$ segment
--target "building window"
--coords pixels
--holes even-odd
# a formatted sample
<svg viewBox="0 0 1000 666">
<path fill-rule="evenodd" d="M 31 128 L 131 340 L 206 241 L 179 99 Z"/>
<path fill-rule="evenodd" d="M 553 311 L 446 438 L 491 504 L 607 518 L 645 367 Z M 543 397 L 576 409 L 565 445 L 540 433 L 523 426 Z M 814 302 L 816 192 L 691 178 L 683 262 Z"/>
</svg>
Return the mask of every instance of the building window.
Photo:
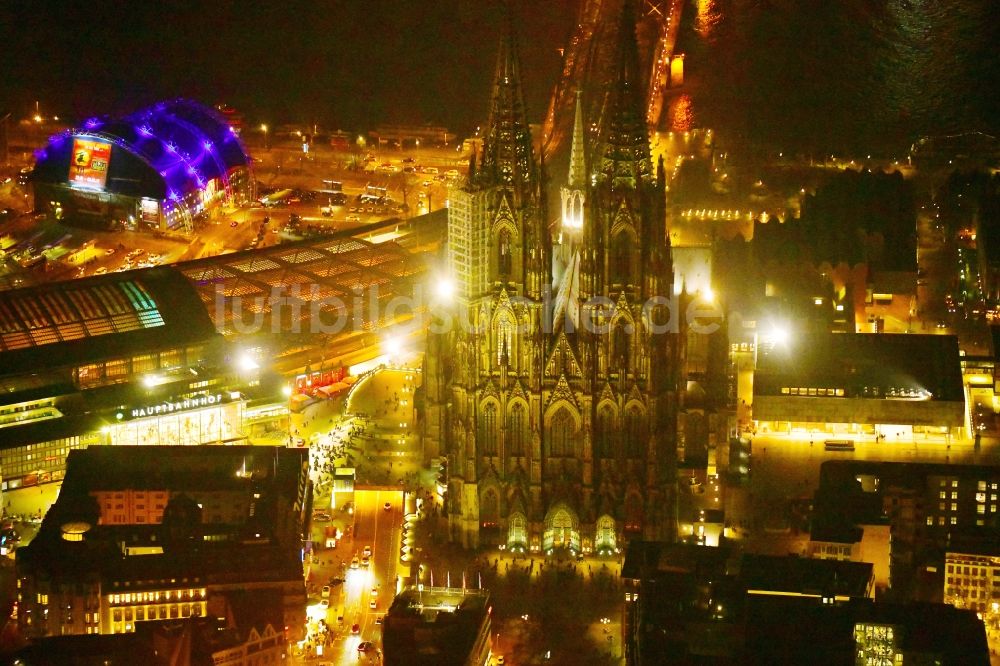
<svg viewBox="0 0 1000 666">
<path fill-rule="evenodd" d="M 613 442 L 615 426 L 613 409 L 611 405 L 605 404 L 598 410 L 596 428 L 596 457 L 603 458 L 610 458 L 614 456 L 613 447 Z"/>
<path fill-rule="evenodd" d="M 612 250 L 610 258 L 611 280 L 613 284 L 624 285 L 630 283 L 631 261 L 631 243 L 628 231 L 622 230 L 614 238 L 612 244 Z"/>
<path fill-rule="evenodd" d="M 626 413 L 626 452 L 629 458 L 640 458 L 645 457 L 646 439 L 644 417 L 641 410 L 638 406 L 633 405 Z"/>
<path fill-rule="evenodd" d="M 482 425 L 480 433 L 482 454 L 488 456 L 497 456 L 497 450 L 498 431 L 497 414 L 497 407 L 495 402 L 489 402 L 483 407 L 482 421 Z"/>
<path fill-rule="evenodd" d="M 953 525 L 957 524 L 957 517 L 953 516 L 950 519 L 950 524 Z"/>
<path fill-rule="evenodd" d="M 496 353 L 497 363 L 501 364 L 505 355 L 509 363 L 516 358 L 513 346 L 514 337 L 513 333 L 515 326 L 513 321 L 505 314 L 498 318 L 496 329 Z"/>
<path fill-rule="evenodd" d="M 482 526 L 487 527 L 496 527 L 499 516 L 499 497 L 494 489 L 491 488 L 483 493 L 480 512 L 480 518 Z"/>
<path fill-rule="evenodd" d="M 526 411 L 524 404 L 519 401 L 514 403 L 511 409 L 511 415 L 509 427 L 509 454 L 513 456 L 524 456 L 528 435 L 527 431 L 528 427 Z"/>
<path fill-rule="evenodd" d="M 612 366 L 624 374 L 630 372 L 630 335 L 628 332 L 628 324 L 624 321 L 620 320 L 614 328 L 612 336 Z"/>
<path fill-rule="evenodd" d="M 512 252 L 510 234 L 506 229 L 502 229 L 498 237 L 497 254 L 497 261 L 498 275 L 502 278 L 508 278 L 512 272 Z"/>
<path fill-rule="evenodd" d="M 554 457 L 562 457 L 572 455 L 573 449 L 573 442 L 575 435 L 575 428 L 572 416 L 566 407 L 561 407 L 552 418 L 550 429 L 550 441 L 549 443 L 550 455 Z"/>
</svg>

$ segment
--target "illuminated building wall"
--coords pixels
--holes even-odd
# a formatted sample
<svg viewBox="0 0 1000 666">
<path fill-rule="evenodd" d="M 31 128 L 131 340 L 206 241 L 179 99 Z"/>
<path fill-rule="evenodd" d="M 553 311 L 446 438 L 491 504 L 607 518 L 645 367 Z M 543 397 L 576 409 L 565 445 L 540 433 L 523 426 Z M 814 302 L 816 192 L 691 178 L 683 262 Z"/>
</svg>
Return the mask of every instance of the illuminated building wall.
<svg viewBox="0 0 1000 666">
<path fill-rule="evenodd" d="M 287 399 L 280 393 L 280 379 L 257 368 L 243 370 L 237 362 L 245 352 L 220 336 L 200 297 L 186 278 L 169 267 L 0 292 L 0 462 L 5 490 L 62 480 L 68 451 L 95 445 L 188 445 L 244 442 L 250 433 L 280 428 L 287 417 Z"/>
<path fill-rule="evenodd" d="M 784 341 L 756 344 L 752 412 L 759 431 L 832 433 L 879 434 L 887 440 L 912 439 L 914 432 L 959 437 L 965 435 L 965 400 L 957 338 L 953 336 L 874 334 L 813 334 L 788 332 Z"/>
<path fill-rule="evenodd" d="M 179 494 L 166 490 L 136 489 L 127 488 L 119 490 L 93 491 L 89 494 L 96 499 L 100 508 L 100 524 L 113 525 L 152 525 L 161 523 L 164 509 L 172 496 Z M 243 521 L 250 515 L 251 505 L 248 497 L 245 493 L 226 491 L 188 491 L 184 494 L 197 502 L 202 511 L 201 519 L 203 524 L 238 524 Z"/>
<path fill-rule="evenodd" d="M 32 542 L 18 551 L 16 562 L 20 629 L 28 637 L 76 634 L 113 634 L 135 632 L 137 623 L 154 620 L 176 620 L 192 617 L 224 617 L 231 598 L 252 589 L 268 596 L 268 609 L 290 627 L 288 639 L 297 639 L 305 620 L 305 593 L 300 555 L 311 503 L 307 452 L 282 448 L 265 450 L 252 447 L 152 447 L 146 456 L 114 447 L 97 447 L 70 455 L 67 476 L 59 496 Z M 174 518 L 164 523 L 164 513 Z"/>
<path fill-rule="evenodd" d="M 856 666 L 892 666 L 903 663 L 903 654 L 897 649 L 896 628 L 889 625 L 860 623 L 855 626 L 855 642 L 857 653 Z"/>
<path fill-rule="evenodd" d="M 1000 555 L 990 555 L 954 552 L 948 551 L 945 559 L 944 602 L 962 608 L 995 615 L 1000 611 Z"/>
<path fill-rule="evenodd" d="M 101 610 L 91 614 L 92 619 L 99 615 L 99 631 L 91 631 L 86 633 L 115 634 L 134 632 L 136 622 L 155 620 L 180 619 L 191 617 L 203 617 L 207 615 L 207 592 L 204 587 L 172 586 L 156 587 L 145 590 L 101 595 Z"/>
</svg>

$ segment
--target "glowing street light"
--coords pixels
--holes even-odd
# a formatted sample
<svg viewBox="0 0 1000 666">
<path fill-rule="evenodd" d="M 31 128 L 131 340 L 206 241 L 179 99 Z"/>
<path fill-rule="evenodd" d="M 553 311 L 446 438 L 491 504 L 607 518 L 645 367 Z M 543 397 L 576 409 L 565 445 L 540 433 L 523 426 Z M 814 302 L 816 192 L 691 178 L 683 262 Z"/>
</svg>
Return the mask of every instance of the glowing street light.
<svg viewBox="0 0 1000 666">
<path fill-rule="evenodd" d="M 163 378 L 159 376 L 154 374 L 143 376 L 142 383 L 145 388 L 153 388 L 164 382 L 163 381 Z"/>
<path fill-rule="evenodd" d="M 237 360 L 237 365 L 238 369 L 244 372 L 248 372 L 259 369 L 259 365 L 253 357 L 248 353 L 242 353 Z"/>
<path fill-rule="evenodd" d="M 391 357 L 397 357 L 402 350 L 402 342 L 397 336 L 389 336 L 383 342 L 383 350 Z"/>
<path fill-rule="evenodd" d="M 786 345 L 789 340 L 789 332 L 787 328 L 781 325 L 773 325 L 769 332 L 765 335 L 765 341 L 775 345 Z"/>
<path fill-rule="evenodd" d="M 450 303 L 454 296 L 456 287 L 454 280 L 447 276 L 441 276 L 436 282 L 434 286 L 435 294 L 440 300 Z"/>
</svg>

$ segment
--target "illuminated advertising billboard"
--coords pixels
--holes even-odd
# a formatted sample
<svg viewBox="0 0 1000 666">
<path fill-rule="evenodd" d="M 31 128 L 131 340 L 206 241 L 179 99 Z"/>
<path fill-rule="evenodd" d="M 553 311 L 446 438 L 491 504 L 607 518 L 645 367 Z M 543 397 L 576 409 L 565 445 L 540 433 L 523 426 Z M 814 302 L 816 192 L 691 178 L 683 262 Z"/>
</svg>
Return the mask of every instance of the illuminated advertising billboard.
<svg viewBox="0 0 1000 666">
<path fill-rule="evenodd" d="M 90 138 L 74 137 L 73 150 L 70 167 L 69 180 L 71 185 L 91 188 L 104 189 L 106 183 L 111 147 L 110 143 Z"/>
</svg>

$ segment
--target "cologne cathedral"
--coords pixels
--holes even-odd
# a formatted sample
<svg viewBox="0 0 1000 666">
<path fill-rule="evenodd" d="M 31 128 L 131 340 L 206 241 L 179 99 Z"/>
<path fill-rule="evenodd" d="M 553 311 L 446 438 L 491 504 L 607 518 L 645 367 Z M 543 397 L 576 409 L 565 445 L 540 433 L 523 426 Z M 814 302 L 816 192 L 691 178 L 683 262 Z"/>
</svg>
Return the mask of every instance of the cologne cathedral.
<svg viewBox="0 0 1000 666">
<path fill-rule="evenodd" d="M 451 193 L 448 214 L 448 266 L 455 283 L 455 299 L 449 310 L 441 309 L 428 339 L 424 379 L 423 431 L 429 448 L 447 459 L 445 508 L 451 539 L 468 547 L 501 545 L 516 552 L 615 553 L 631 538 L 672 540 L 676 535 L 677 392 L 681 350 L 679 333 L 670 331 L 668 299 L 673 293 L 671 250 L 666 230 L 664 164 L 653 166 L 644 112 L 633 20 L 626 11 L 618 39 L 616 72 L 603 91 L 603 109 L 594 132 L 587 132 L 578 97 L 568 177 L 560 190 L 561 218 L 550 225 L 545 169 L 533 144 L 522 97 L 520 65 L 513 28 L 502 35 L 481 150 L 471 158 L 467 181 Z"/>
</svg>

